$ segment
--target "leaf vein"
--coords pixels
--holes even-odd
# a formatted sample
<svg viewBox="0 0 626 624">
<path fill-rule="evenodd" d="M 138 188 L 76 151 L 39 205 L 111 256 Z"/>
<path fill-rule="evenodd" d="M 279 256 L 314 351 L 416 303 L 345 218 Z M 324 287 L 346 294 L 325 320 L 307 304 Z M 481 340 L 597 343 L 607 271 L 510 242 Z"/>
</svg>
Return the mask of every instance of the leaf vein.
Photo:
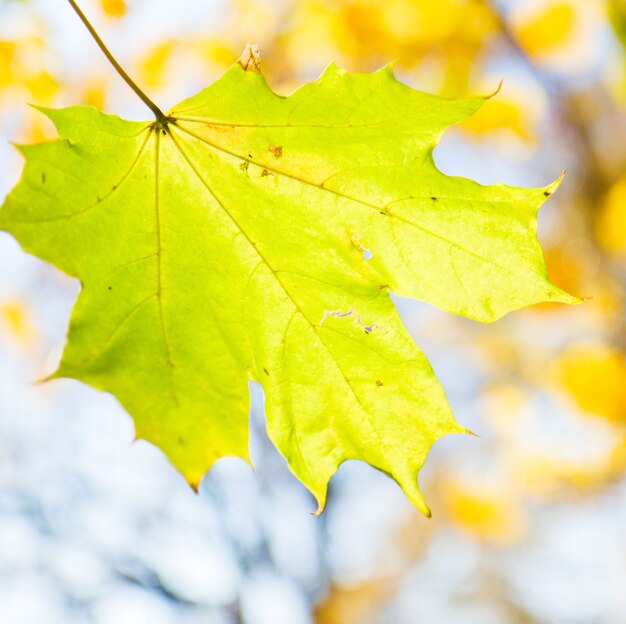
<svg viewBox="0 0 626 624">
<path fill-rule="evenodd" d="M 202 184 L 217 202 L 236 227 L 247 240 L 275 277 L 278 284 L 289 299 L 296 310 L 308 324 L 323 346 L 331 358 L 357 404 L 369 421 L 372 429 L 379 440 L 381 448 L 389 449 L 380 433 L 372 416 L 363 404 L 354 387 L 350 380 L 336 359 L 332 351 L 318 331 L 319 325 L 314 323 L 308 318 L 279 277 L 268 260 L 255 244 L 247 233 L 233 216 L 224 203 L 206 181 L 190 158 L 182 147 L 172 131 L 171 136 L 175 144 L 180 152 Z"/>
<path fill-rule="evenodd" d="M 322 187 L 318 184 L 310 180 L 290 174 L 276 167 L 258 162 L 212 142 L 185 127 L 177 125 L 180 130 L 220 152 L 242 159 L 276 174 L 281 175 L 300 183 L 316 188 L 321 191 L 326 191 L 345 199 L 378 211 L 384 211 L 385 206 L 377 205 L 328 187 Z M 482 262 L 510 274 L 515 275 L 529 281 L 539 283 L 540 280 L 526 274 L 502 265 L 494 260 L 487 258 L 460 244 L 417 223 L 393 213 L 386 213 L 386 218 L 396 219 L 416 228 L 424 233 L 452 246 Z M 464 198 L 454 198 L 462 200 Z"/>
</svg>

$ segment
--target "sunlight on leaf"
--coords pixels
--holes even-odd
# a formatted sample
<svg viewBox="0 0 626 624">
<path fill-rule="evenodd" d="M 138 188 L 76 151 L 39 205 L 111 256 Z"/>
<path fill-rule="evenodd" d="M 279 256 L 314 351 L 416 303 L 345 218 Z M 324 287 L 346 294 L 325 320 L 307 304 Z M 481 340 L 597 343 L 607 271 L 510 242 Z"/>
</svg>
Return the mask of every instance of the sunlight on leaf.
<svg viewBox="0 0 626 624">
<path fill-rule="evenodd" d="M 388 292 L 423 300 L 452 313 L 489 323 L 513 310 L 542 301 L 576 303 L 576 299 L 549 282 L 536 234 L 537 210 L 559 183 L 536 189 L 481 185 L 442 174 L 434 165 L 432 151 L 445 127 L 469 117 L 485 99 L 449 100 L 418 92 L 397 81 L 388 66 L 373 74 L 349 74 L 332 64 L 317 82 L 306 84 L 289 98 L 278 97 L 268 87 L 255 62 L 232 66 L 215 84 L 173 108 L 167 125 L 126 121 L 86 107 L 43 111 L 57 126 L 59 141 L 19 148 L 28 161 L 22 179 L 0 211 L 0 226 L 14 235 L 24 248 L 81 280 L 83 287 L 72 316 L 68 341 L 56 377 L 72 377 L 113 393 L 135 418 L 137 435 L 160 446 L 194 487 L 218 457 L 232 455 L 248 459 L 248 379 L 259 382 L 265 390 L 268 433 L 296 476 L 311 490 L 323 510 L 328 482 L 343 460 L 361 459 L 394 477 L 417 508 L 429 513 L 415 478 L 432 444 L 445 434 L 466 431 L 455 420 L 427 359 L 409 337 Z"/>
</svg>

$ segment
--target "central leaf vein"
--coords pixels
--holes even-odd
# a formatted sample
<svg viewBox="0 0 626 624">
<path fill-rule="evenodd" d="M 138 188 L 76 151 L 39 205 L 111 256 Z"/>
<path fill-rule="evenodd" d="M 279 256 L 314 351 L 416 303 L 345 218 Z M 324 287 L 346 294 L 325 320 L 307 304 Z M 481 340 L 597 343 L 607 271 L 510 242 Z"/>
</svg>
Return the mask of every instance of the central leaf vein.
<svg viewBox="0 0 626 624">
<path fill-rule="evenodd" d="M 373 418 L 362 402 L 350 380 L 335 357 L 332 351 L 318 330 L 319 326 L 311 321 L 288 290 L 267 258 L 259 249 L 246 231 L 235 218 L 223 201 L 209 185 L 182 146 L 180 140 L 176 137 L 173 128 L 170 135 L 178 150 L 200 181 L 231 221 L 239 232 L 243 235 L 259 257 L 271 272 L 280 287 L 296 310 L 306 322 L 325 349 L 348 388 L 359 408 L 366 416 L 372 430 L 378 438 L 381 448 L 388 450 L 385 442 L 379 431 Z"/>
</svg>

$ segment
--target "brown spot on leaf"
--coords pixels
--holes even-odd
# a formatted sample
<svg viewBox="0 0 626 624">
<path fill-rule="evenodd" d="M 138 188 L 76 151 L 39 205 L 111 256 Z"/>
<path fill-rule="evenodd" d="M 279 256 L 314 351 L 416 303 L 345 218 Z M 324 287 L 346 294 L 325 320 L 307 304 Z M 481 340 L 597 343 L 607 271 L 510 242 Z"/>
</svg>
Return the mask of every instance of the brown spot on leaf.
<svg viewBox="0 0 626 624">
<path fill-rule="evenodd" d="M 283 148 L 284 147 L 280 146 L 269 145 L 268 149 L 275 157 L 276 158 L 281 158 L 283 154 Z"/>
<path fill-rule="evenodd" d="M 261 177 L 265 177 L 274 175 L 273 172 L 272 172 L 267 169 L 263 169 L 261 173 Z"/>
<path fill-rule="evenodd" d="M 267 369 L 265 368 L 262 370 L 266 373 L 265 374 L 269 376 L 269 373 Z"/>
<path fill-rule="evenodd" d="M 376 379 L 376 385 L 380 387 L 384 385 L 383 383 L 380 379 Z"/>
</svg>

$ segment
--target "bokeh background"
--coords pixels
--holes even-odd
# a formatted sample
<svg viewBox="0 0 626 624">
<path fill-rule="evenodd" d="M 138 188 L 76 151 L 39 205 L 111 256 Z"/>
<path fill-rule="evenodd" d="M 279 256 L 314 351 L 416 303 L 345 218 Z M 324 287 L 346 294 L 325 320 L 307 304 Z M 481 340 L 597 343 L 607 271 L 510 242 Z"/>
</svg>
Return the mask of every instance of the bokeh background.
<svg viewBox="0 0 626 624">
<path fill-rule="evenodd" d="M 252 454 L 257 473 L 239 460 L 221 459 L 194 494 L 158 450 L 143 442 L 133 443 L 133 423 L 112 397 L 71 381 L 34 383 L 56 367 L 78 284 L 23 252 L 9 236 L 0 232 L 0 622 L 8 624 L 94 623 L 99 624 L 259 624 L 572 623 L 623 624 L 626 620 L 626 6 L 625 0 L 204 0 L 83 0 L 82 5 L 118 59 L 164 110 L 209 83 L 237 58 L 248 40 L 259 44 L 267 79 L 277 92 L 287 94 L 306 80 L 312 80 L 333 60 L 351 71 L 369 71 L 395 59 L 397 76 L 416 88 L 454 97 L 490 93 L 504 80 L 502 89 L 474 118 L 448 131 L 434 155 L 441 170 L 489 183 L 544 186 L 566 169 L 565 182 L 540 212 L 540 234 L 553 282 L 589 300 L 582 306 L 538 305 L 485 327 L 412 301 L 396 300 L 409 328 L 430 358 L 460 422 L 481 436 L 448 437 L 437 444 L 419 478 L 435 517 L 427 520 L 408 504 L 396 484 L 363 463 L 347 462 L 332 481 L 327 511 L 314 519 L 314 502 L 266 439 L 260 389 L 251 387 Z M 23 161 L 8 142 L 35 142 L 55 136 L 50 123 L 25 103 L 56 106 L 86 103 L 134 119 L 149 119 L 149 113 L 113 71 L 64 0 L 0 0 L 0 200 L 18 179 Z"/>
</svg>

